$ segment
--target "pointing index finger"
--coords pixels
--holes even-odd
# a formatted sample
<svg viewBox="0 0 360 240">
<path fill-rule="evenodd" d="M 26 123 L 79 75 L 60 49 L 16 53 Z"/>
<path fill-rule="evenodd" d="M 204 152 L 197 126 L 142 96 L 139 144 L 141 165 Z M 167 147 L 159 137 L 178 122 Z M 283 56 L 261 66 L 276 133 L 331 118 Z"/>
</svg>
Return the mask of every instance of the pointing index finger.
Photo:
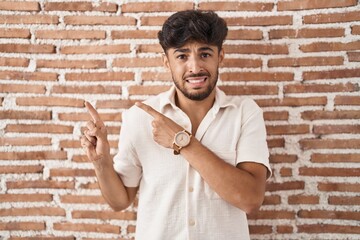
<svg viewBox="0 0 360 240">
<path fill-rule="evenodd" d="M 150 106 L 140 102 L 136 102 L 135 105 L 143 110 L 153 117 L 155 118 L 158 117 L 163 116 L 163 115 L 154 109 Z"/>
<path fill-rule="evenodd" d="M 95 109 L 89 102 L 85 101 L 85 106 L 87 109 L 92 118 L 96 124 L 99 124 L 104 125 L 101 119 L 99 114 Z"/>
</svg>

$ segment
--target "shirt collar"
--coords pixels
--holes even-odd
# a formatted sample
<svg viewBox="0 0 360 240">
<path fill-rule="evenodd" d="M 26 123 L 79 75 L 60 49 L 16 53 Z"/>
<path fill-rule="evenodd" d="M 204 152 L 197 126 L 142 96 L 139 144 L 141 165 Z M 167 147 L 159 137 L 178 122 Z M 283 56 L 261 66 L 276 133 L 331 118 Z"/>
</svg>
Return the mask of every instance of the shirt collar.
<svg viewBox="0 0 360 240">
<path fill-rule="evenodd" d="M 213 111 L 214 109 L 216 113 L 220 108 L 225 108 L 231 106 L 237 107 L 236 106 L 226 94 L 221 90 L 217 87 L 215 89 L 216 93 L 215 94 L 215 101 L 213 107 Z M 168 105 L 175 109 L 176 108 L 178 108 L 175 103 L 175 92 L 176 94 L 175 86 L 172 86 L 169 90 L 163 93 L 164 94 L 160 101 L 160 109 L 162 113 Z"/>
</svg>

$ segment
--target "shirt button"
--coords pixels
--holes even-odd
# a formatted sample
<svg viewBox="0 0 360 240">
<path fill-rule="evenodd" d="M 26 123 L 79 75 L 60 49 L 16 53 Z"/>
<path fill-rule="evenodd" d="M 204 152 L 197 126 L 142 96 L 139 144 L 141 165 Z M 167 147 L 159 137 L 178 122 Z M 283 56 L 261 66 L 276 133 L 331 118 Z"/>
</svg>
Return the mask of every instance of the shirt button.
<svg viewBox="0 0 360 240">
<path fill-rule="evenodd" d="M 191 219 L 190 221 L 189 219 L 189 225 L 191 226 L 195 226 L 195 220 Z"/>
<path fill-rule="evenodd" d="M 194 188 L 193 187 L 189 187 L 188 191 L 191 192 L 195 191 L 194 190 Z"/>
</svg>

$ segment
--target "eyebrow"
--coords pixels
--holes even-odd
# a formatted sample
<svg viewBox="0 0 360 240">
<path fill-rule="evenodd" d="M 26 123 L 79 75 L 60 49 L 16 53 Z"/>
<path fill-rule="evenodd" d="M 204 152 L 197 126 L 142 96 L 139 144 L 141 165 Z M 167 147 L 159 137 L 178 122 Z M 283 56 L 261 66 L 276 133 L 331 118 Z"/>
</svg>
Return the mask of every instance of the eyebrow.
<svg viewBox="0 0 360 240">
<path fill-rule="evenodd" d="M 174 52 L 174 54 L 178 52 L 182 53 L 186 53 L 190 52 L 190 49 L 188 48 L 177 48 Z M 209 51 L 214 52 L 214 51 L 212 48 L 208 47 L 201 47 L 197 50 L 202 51 Z"/>
</svg>

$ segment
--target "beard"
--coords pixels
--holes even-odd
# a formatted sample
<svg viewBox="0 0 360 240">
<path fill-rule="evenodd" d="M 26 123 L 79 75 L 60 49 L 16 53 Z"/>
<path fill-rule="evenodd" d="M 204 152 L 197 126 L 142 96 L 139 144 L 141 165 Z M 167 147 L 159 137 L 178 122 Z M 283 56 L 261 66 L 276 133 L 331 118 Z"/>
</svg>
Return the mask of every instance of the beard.
<svg viewBox="0 0 360 240">
<path fill-rule="evenodd" d="M 182 80 L 182 81 L 186 81 L 184 79 L 188 77 L 200 77 L 205 76 L 208 78 L 205 80 L 210 82 L 210 83 L 206 88 L 204 91 L 198 92 L 193 92 L 187 91 L 189 90 L 185 88 L 184 85 L 179 84 L 179 82 L 175 80 L 174 76 L 172 76 L 173 80 L 174 83 L 177 89 L 187 98 L 191 100 L 197 101 L 201 101 L 205 99 L 211 94 L 215 87 L 217 83 L 218 77 L 218 72 L 217 70 L 213 83 L 210 81 L 211 75 L 207 73 L 193 74 L 185 76 Z"/>
</svg>

